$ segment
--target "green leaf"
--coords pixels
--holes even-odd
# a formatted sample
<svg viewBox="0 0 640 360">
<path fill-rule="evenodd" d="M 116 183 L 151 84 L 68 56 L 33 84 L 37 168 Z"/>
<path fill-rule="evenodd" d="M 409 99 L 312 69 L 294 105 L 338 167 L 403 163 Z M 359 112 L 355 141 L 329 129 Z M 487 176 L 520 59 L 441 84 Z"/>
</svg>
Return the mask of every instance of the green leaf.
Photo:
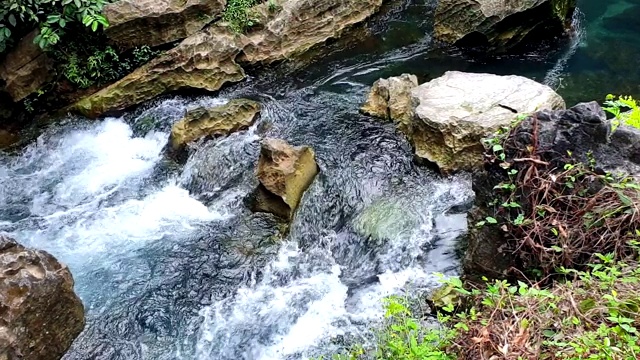
<svg viewBox="0 0 640 360">
<path fill-rule="evenodd" d="M 8 18 L 9 23 L 14 27 L 16 26 L 17 22 L 14 14 L 10 14 Z"/>
<path fill-rule="evenodd" d="M 495 218 L 491 217 L 486 217 L 486 219 L 485 219 L 487 223 L 492 224 L 496 224 L 497 222 L 497 220 Z"/>
<path fill-rule="evenodd" d="M 92 32 L 93 31 L 95 32 L 97 29 L 99 25 L 99 23 L 97 22 L 93 22 L 91 25 Z"/>
</svg>

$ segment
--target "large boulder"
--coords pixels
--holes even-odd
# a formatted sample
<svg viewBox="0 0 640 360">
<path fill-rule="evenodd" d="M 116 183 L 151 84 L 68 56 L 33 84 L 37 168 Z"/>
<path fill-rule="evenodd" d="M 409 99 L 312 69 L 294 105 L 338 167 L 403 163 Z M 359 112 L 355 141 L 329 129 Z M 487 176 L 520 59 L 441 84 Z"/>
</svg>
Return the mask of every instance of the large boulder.
<svg viewBox="0 0 640 360">
<path fill-rule="evenodd" d="M 184 148 L 187 144 L 206 136 L 223 136 L 238 131 L 246 129 L 253 124 L 257 116 L 260 112 L 260 104 L 254 101 L 243 99 L 234 99 L 223 105 L 210 108 L 198 108 L 187 112 L 184 118 L 174 124 L 172 128 L 169 142 L 173 151 L 179 151 Z"/>
<path fill-rule="evenodd" d="M 544 109 L 560 109 L 565 107 L 563 99 L 549 87 L 520 76 L 504 76 L 451 71 L 427 83 L 411 88 L 412 80 L 405 75 L 398 78 L 391 78 L 379 83 L 402 84 L 390 99 L 402 99 L 386 102 L 390 105 L 396 103 L 396 110 L 386 112 L 411 141 L 417 157 L 436 164 L 443 173 L 465 170 L 472 170 L 482 164 L 482 155 L 484 148 L 481 140 L 503 126 L 509 126 L 518 114 L 527 114 Z M 379 90 L 374 87 L 369 98 L 376 97 Z M 407 98 L 411 98 L 411 108 L 407 108 Z"/>
<path fill-rule="evenodd" d="M 595 102 L 579 104 L 569 109 L 551 110 L 542 110 L 526 118 L 513 131 L 512 135 L 520 149 L 536 144 L 536 152 L 533 156 L 550 164 L 547 168 L 562 171 L 569 152 L 574 162 L 589 163 L 590 159 L 595 159 L 598 170 L 635 175 L 640 175 L 640 130 L 624 125 L 612 132 L 610 123 L 601 107 Z M 488 216 L 495 216 L 495 208 L 486 206 L 496 199 L 496 186 L 507 180 L 504 169 L 498 166 L 488 166 L 474 172 L 472 183 L 476 196 L 473 209 L 468 216 L 469 233 L 467 235 L 468 246 L 462 263 L 466 277 L 477 280 L 482 276 L 501 278 L 507 276 L 510 268 L 516 266 L 514 254 L 508 249 L 504 231 L 496 226 L 486 226 L 478 227 L 474 225 Z"/>
<path fill-rule="evenodd" d="M 103 14 L 108 20 L 110 25 L 105 31 L 106 35 L 121 48 L 126 49 L 141 45 L 156 46 L 183 39 L 195 33 L 220 16 L 226 5 L 226 0 L 188 0 L 184 1 L 166 0 L 121 0 L 105 5 Z"/>
<path fill-rule="evenodd" d="M 61 358 L 84 327 L 85 322 L 83 305 L 73 290 L 73 278 L 67 267 L 46 252 L 25 248 L 13 240 L 0 235 L 0 359 L 56 360 Z"/>
<path fill-rule="evenodd" d="M 52 61 L 33 40 L 38 34 L 37 30 L 34 30 L 19 41 L 16 47 L 10 52 L 6 56 L 0 65 L 0 78 L 5 82 L 4 89 L 11 97 L 16 102 L 21 100 L 39 88 L 52 78 Z"/>
<path fill-rule="evenodd" d="M 443 42 L 472 46 L 487 46 L 499 51 L 504 51 L 522 44 L 525 38 L 532 41 L 561 35 L 570 27 L 572 18 L 576 5 L 576 0 L 439 0 L 435 14 L 434 27 L 435 37 Z"/>
<path fill-rule="evenodd" d="M 240 64 L 267 64 L 288 59 L 301 54 L 331 38 L 338 37 L 347 28 L 366 19 L 377 11 L 384 0 L 273 0 L 279 11 L 270 11 L 268 2 L 249 10 L 261 19 L 261 24 L 245 34 L 234 33 L 228 25 L 221 21 L 187 38 L 175 48 L 167 52 L 110 86 L 72 105 L 69 110 L 79 112 L 87 116 L 94 117 L 107 112 L 121 110 L 168 92 L 183 89 L 197 89 L 215 92 L 226 83 L 241 81 L 246 76 Z"/>
<path fill-rule="evenodd" d="M 260 184 L 254 193 L 251 206 L 253 211 L 266 212 L 272 213 L 287 220 L 291 220 L 299 204 L 304 193 L 310 185 L 319 171 L 313 149 L 307 146 L 293 147 L 283 140 L 275 139 L 267 139 L 262 142 L 257 171 L 257 177 Z"/>
</svg>

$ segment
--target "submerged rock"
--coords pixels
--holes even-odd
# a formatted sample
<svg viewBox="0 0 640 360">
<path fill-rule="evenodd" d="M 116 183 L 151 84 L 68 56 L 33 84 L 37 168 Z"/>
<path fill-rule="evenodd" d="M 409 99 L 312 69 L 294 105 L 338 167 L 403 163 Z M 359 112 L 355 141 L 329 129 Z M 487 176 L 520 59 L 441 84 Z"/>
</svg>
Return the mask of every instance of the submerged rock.
<svg viewBox="0 0 640 360">
<path fill-rule="evenodd" d="M 299 204 L 304 193 L 313 181 L 319 170 L 315 160 L 315 155 L 313 149 L 307 146 L 293 147 L 283 140 L 275 139 L 265 139 L 262 144 L 257 170 L 257 177 L 260 183 L 254 194 L 250 205 L 253 211 L 260 212 L 269 212 L 288 220 L 292 219 L 296 209 Z"/>
<path fill-rule="evenodd" d="M 32 42 L 38 33 L 36 29 L 19 41 L 16 47 L 10 52 L 6 56 L 0 64 L 0 77 L 4 82 L 4 89 L 16 103 L 38 89 L 53 77 L 52 68 L 53 64 L 51 60 L 39 46 Z"/>
<path fill-rule="evenodd" d="M 108 20 L 110 26 L 104 30 L 106 35 L 121 48 L 126 49 L 141 45 L 156 46 L 183 39 L 197 32 L 210 22 L 220 16 L 226 5 L 226 0 L 188 0 L 184 1 L 164 0 L 121 0 L 105 5 L 103 13 Z"/>
<path fill-rule="evenodd" d="M 499 0 L 439 0 L 436 10 L 434 30 L 436 39 L 449 43 L 472 46 L 486 46 L 501 51 L 507 50 L 524 43 L 528 40 L 537 40 L 561 35 L 570 25 L 576 5 L 576 0 L 513 0 L 509 1 Z"/>
<path fill-rule="evenodd" d="M 223 105 L 210 108 L 198 108 L 187 112 L 184 118 L 173 125 L 169 141 L 172 151 L 180 151 L 189 143 L 205 136 L 223 136 L 241 130 L 246 129 L 253 124 L 257 116 L 260 112 L 260 104 L 254 101 L 243 99 L 234 99 Z"/>
<path fill-rule="evenodd" d="M 119 81 L 85 98 L 68 108 L 91 117 L 95 117 L 106 112 L 121 110 L 168 92 L 184 89 L 197 89 L 215 92 L 225 84 L 241 81 L 246 76 L 240 63 L 249 65 L 260 64 L 267 64 L 292 58 L 329 39 L 337 37 L 347 28 L 366 19 L 378 10 L 384 0 L 281 0 L 274 3 L 280 8 L 277 12 L 269 11 L 269 4 L 265 3 L 248 10 L 265 18 L 259 26 L 244 34 L 235 33 L 223 22 L 219 22 L 185 39 L 182 43 L 143 66 Z"/>
<path fill-rule="evenodd" d="M 43 251 L 28 249 L 11 239 L 0 235 L 0 359 L 56 360 L 61 358 L 84 327 L 85 322 L 83 305 L 73 290 L 73 278 L 67 267 L 59 262 L 51 255 Z"/>
<path fill-rule="evenodd" d="M 386 112 L 411 141 L 418 157 L 436 164 L 443 173 L 465 170 L 471 170 L 481 165 L 484 148 L 481 140 L 503 126 L 507 126 L 516 118 L 517 114 L 527 114 L 544 109 L 559 109 L 565 106 L 563 99 L 549 87 L 520 76 L 502 76 L 451 71 L 427 83 L 411 88 L 407 76 L 387 79 L 378 84 L 402 84 L 390 99 L 402 99 L 388 102 L 388 106 L 396 104 L 396 109 L 390 109 Z M 381 92 L 374 87 L 369 99 L 377 97 L 376 92 Z M 411 110 L 407 105 L 407 98 L 411 99 Z M 378 109 L 376 113 L 385 113 Z"/>
</svg>

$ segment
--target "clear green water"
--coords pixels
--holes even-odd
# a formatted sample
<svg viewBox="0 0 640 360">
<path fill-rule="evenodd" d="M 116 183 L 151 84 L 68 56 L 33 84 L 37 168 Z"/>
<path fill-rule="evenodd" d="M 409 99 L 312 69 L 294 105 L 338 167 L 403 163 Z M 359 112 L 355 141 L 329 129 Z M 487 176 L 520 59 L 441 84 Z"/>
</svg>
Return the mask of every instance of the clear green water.
<svg viewBox="0 0 640 360">
<path fill-rule="evenodd" d="M 523 75 L 551 86 L 563 96 L 569 106 L 582 101 L 603 100 L 608 93 L 640 96 L 640 45 L 637 40 L 640 33 L 640 0 L 578 0 L 580 10 L 575 21 L 576 32 L 574 37 L 563 41 L 544 44 L 526 54 L 501 56 L 472 57 L 454 49 L 438 49 L 431 38 L 435 2 L 430 0 L 406 1 L 404 5 L 395 5 L 383 15 L 386 19 L 374 19 L 367 34 L 348 51 L 336 51 L 334 57 L 323 58 L 322 62 L 329 65 L 316 64 L 301 74 L 301 78 L 315 77 L 320 72 L 332 73 L 331 78 L 326 81 L 335 85 L 336 76 L 368 86 L 379 78 L 406 73 L 416 74 L 422 82 L 439 76 L 449 70 Z M 336 67 L 341 67 L 340 71 L 336 75 Z"/>
</svg>

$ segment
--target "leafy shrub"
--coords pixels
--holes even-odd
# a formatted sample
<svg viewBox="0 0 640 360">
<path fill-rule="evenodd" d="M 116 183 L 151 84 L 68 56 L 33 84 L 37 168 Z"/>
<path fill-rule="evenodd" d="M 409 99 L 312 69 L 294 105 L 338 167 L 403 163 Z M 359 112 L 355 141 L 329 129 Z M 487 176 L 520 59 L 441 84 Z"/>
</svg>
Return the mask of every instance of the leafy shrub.
<svg viewBox="0 0 640 360">
<path fill-rule="evenodd" d="M 596 254 L 597 262 L 589 265 L 588 270 L 582 271 L 559 268 L 566 280 L 557 282 L 547 289 L 538 284 L 519 281 L 513 284 L 505 280 L 485 281 L 484 285 L 468 289 L 458 277 L 443 280 L 445 286 L 452 288 L 458 295 L 440 309 L 438 317 L 443 326 L 439 328 L 426 328 L 419 319 L 424 315 L 411 312 L 405 302 L 395 297 L 387 299 L 386 325 L 380 330 L 373 348 L 368 350 L 362 345 L 355 346 L 348 354 L 334 355 L 333 360 L 467 360 L 490 359 L 517 360 L 524 359 L 557 360 L 634 360 L 640 358 L 640 265 L 637 257 L 615 262 L 613 254 Z M 639 242 L 633 242 L 631 246 L 637 246 Z"/>
<path fill-rule="evenodd" d="M 106 2 L 105 0 L 14 0 L 0 2 L 0 52 L 4 51 L 11 42 L 17 40 L 27 32 L 36 27 L 40 28 L 40 33 L 34 40 L 42 49 L 59 42 L 69 24 L 80 23 L 94 31 L 98 30 L 100 26 L 107 27 L 109 22 L 101 14 L 102 9 Z"/>
<path fill-rule="evenodd" d="M 613 95 L 609 94 L 606 99 L 604 110 L 610 113 L 614 116 L 612 123 L 612 127 L 614 131 L 621 124 L 625 124 L 640 129 L 640 110 L 636 101 L 630 96 L 621 96 L 616 100 Z"/>
<path fill-rule="evenodd" d="M 385 299 L 385 319 L 383 327 L 376 331 L 375 345 L 366 349 L 363 345 L 356 345 L 347 354 L 337 354 L 331 357 L 332 360 L 354 360 L 363 359 L 386 360 L 455 360 L 442 349 L 449 346 L 455 331 L 445 328 L 425 326 L 419 315 L 414 313 L 410 308 L 408 299 L 392 296 Z"/>
<path fill-rule="evenodd" d="M 159 53 L 146 46 L 142 46 L 125 53 L 120 53 L 114 48 L 110 46 L 105 46 L 106 40 L 99 35 L 94 36 L 85 36 L 68 41 L 55 47 L 51 53 L 63 76 L 74 85 L 80 88 L 87 88 L 94 85 L 103 85 L 118 80 L 139 66 L 147 62 Z"/>
<path fill-rule="evenodd" d="M 486 283 L 486 287 L 469 291 L 459 286 L 455 288 L 465 297 L 469 309 L 449 319 L 448 326 L 457 325 L 454 339 L 445 350 L 461 359 L 495 358 L 500 359 L 562 359 L 627 360 L 638 359 L 640 355 L 640 268 L 637 257 L 616 262 L 613 254 L 596 254 L 599 263 L 590 264 L 587 272 L 560 268 L 560 272 L 567 277 L 568 281 L 558 282 L 548 289 L 541 288 L 537 285 L 523 282 L 511 284 L 504 280 L 498 280 Z"/>
</svg>

